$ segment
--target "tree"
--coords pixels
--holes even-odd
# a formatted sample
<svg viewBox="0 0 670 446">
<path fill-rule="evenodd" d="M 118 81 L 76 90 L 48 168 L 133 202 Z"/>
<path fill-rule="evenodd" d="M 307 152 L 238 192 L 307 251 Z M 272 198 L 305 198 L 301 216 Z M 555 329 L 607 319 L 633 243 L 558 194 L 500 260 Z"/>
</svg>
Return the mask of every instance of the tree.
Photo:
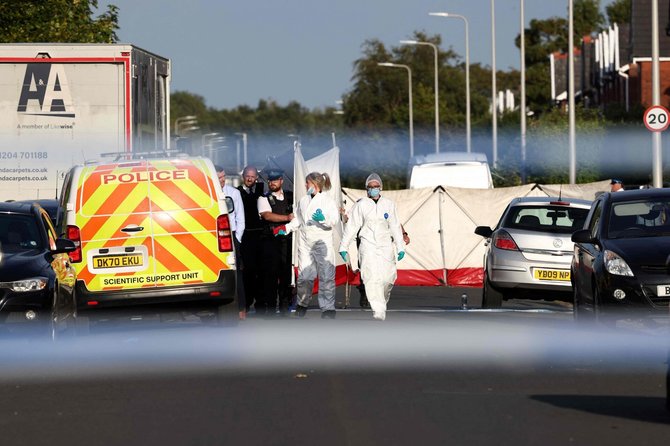
<svg viewBox="0 0 670 446">
<path fill-rule="evenodd" d="M 616 0 L 605 8 L 609 23 L 612 24 L 616 23 L 621 24 L 630 23 L 631 17 L 631 0 Z"/>
<path fill-rule="evenodd" d="M 8 0 L 0 3 L 0 42 L 7 43 L 38 42 L 71 43 L 114 43 L 118 40 L 116 32 L 119 28 L 118 23 L 118 7 L 110 4 L 104 13 L 94 18 L 93 13 L 98 7 L 98 0 Z"/>
</svg>

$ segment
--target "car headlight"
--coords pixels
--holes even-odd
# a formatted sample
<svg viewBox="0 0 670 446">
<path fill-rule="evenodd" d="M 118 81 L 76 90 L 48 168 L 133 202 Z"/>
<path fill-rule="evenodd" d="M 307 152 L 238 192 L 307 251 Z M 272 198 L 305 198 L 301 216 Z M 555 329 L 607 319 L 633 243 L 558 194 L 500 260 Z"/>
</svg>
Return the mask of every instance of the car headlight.
<svg viewBox="0 0 670 446">
<path fill-rule="evenodd" d="M 0 283 L 0 287 L 10 289 L 15 292 L 23 292 L 38 291 L 43 289 L 47 286 L 48 282 L 47 278 L 41 277 L 36 277 L 28 279 L 11 282 Z"/>
<path fill-rule="evenodd" d="M 611 274 L 615 275 L 628 276 L 632 277 L 634 275 L 632 271 L 625 261 L 617 254 L 608 250 L 604 250 L 604 264 L 607 271 Z"/>
</svg>

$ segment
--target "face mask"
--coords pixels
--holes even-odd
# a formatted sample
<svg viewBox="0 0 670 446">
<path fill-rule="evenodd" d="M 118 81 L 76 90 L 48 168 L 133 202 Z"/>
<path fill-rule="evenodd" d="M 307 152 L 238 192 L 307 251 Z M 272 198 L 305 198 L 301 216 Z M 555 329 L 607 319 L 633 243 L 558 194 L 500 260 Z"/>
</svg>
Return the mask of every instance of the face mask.
<svg viewBox="0 0 670 446">
<path fill-rule="evenodd" d="M 307 195 L 314 195 L 315 191 L 314 187 L 310 187 L 307 191 Z"/>
<path fill-rule="evenodd" d="M 375 198 L 375 197 L 379 196 L 380 192 L 380 188 L 370 188 L 369 190 L 368 188 L 368 193 L 371 198 Z"/>
</svg>

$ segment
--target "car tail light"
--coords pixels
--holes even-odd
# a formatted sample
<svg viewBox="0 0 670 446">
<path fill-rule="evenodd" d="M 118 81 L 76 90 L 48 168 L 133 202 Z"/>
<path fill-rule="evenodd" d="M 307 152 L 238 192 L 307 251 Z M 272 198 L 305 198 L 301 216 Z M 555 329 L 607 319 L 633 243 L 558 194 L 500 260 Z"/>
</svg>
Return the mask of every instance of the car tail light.
<svg viewBox="0 0 670 446">
<path fill-rule="evenodd" d="M 570 206 L 570 202 L 562 201 L 552 201 L 551 200 L 550 205 L 565 206 Z"/>
<path fill-rule="evenodd" d="M 517 245 L 509 233 L 501 230 L 495 234 L 493 239 L 493 243 L 495 247 L 503 250 L 519 250 Z"/>
<path fill-rule="evenodd" d="M 229 252 L 233 251 L 233 246 L 232 233 L 229 220 L 228 215 L 219 215 L 217 219 L 217 233 L 218 245 L 219 251 L 224 252 Z"/>
<path fill-rule="evenodd" d="M 73 263 L 78 263 L 82 261 L 81 239 L 80 230 L 77 226 L 71 225 L 67 225 L 67 238 L 75 244 L 76 248 L 75 250 L 69 253 L 70 261 Z"/>
</svg>

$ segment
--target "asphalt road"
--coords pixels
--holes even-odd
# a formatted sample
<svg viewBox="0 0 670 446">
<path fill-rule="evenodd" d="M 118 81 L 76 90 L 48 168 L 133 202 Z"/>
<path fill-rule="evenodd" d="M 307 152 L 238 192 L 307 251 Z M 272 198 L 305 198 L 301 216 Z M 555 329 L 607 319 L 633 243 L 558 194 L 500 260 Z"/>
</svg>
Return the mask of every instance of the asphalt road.
<svg viewBox="0 0 670 446">
<path fill-rule="evenodd" d="M 94 328 L 89 335 L 53 343 L 18 340 L 0 340 L 4 358 L 0 370 L 0 423 L 2 444 L 132 445 L 137 444 L 201 445 L 239 444 L 302 445 L 430 445 L 434 444 L 557 445 L 629 444 L 665 445 L 670 437 L 670 413 L 666 408 L 666 378 L 669 347 L 667 331 L 603 330 L 593 327 L 575 328 L 568 303 L 508 301 L 502 311 L 477 311 L 479 289 L 395 288 L 386 322 L 373 321 L 370 312 L 359 309 L 355 289 L 348 308 L 340 310 L 335 321 L 320 320 L 318 309 L 309 310 L 306 318 L 249 318 L 236 328 L 217 328 L 189 318 L 159 321 L 148 318 Z M 461 293 L 467 293 L 470 310 L 461 310 Z M 340 289 L 338 300 L 342 306 L 345 297 Z"/>
</svg>

